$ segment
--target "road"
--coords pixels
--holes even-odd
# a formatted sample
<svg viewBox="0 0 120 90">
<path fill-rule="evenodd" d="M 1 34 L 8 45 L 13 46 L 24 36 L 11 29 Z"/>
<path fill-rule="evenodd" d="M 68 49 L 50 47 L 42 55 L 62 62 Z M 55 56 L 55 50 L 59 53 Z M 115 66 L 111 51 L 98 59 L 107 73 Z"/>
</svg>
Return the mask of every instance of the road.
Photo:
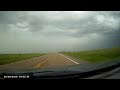
<svg viewBox="0 0 120 90">
<path fill-rule="evenodd" d="M 12 70 L 25 69 L 40 68 L 44 68 L 55 67 L 68 66 L 77 64 L 81 64 L 77 62 L 73 60 L 72 60 L 69 58 L 61 54 L 57 53 L 51 53 L 53 54 L 48 54 L 43 56 L 37 57 L 30 59 L 26 60 L 13 63 L 0 66 L 0 70 Z"/>
</svg>

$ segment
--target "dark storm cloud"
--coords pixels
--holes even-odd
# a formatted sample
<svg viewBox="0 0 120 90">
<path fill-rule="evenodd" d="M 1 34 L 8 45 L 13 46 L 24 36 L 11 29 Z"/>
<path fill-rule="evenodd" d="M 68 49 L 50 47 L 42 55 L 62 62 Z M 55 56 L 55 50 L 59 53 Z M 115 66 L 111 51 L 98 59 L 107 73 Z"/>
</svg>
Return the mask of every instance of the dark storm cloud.
<svg viewBox="0 0 120 90">
<path fill-rule="evenodd" d="M 65 48 L 70 51 L 72 46 L 73 47 L 77 50 L 89 48 L 105 47 L 120 46 L 120 37 L 119 39 L 120 31 L 120 12 L 118 11 L 92 11 L 84 12 L 86 11 L 81 12 L 77 11 L 78 12 L 70 11 L 37 11 L 39 12 L 33 11 L 5 11 L 0 11 L 0 42 L 1 42 L 0 46 L 1 51 L 11 51 L 11 48 L 14 52 L 16 51 L 17 53 L 18 48 L 22 50 L 25 50 L 29 52 L 36 50 L 51 51 L 56 51 L 57 49 L 61 50 L 61 49 Z M 31 51 L 29 50 L 31 47 Z"/>
<path fill-rule="evenodd" d="M 116 29 L 119 29 L 119 26 L 116 25 L 119 25 L 119 12 L 93 12 L 89 15 L 85 17 L 81 18 L 74 16 L 76 15 L 70 15 L 73 13 L 68 13 L 62 12 L 57 16 L 60 16 L 56 18 L 58 19 L 54 19 L 54 17 L 47 18 L 47 16 L 48 16 L 50 15 L 45 14 L 44 20 L 42 17 L 42 21 L 40 18 L 36 19 L 36 18 L 34 19 L 33 17 L 33 22 L 30 22 L 34 24 L 29 25 L 31 26 L 31 31 L 33 31 L 33 32 L 37 30 L 38 31 L 46 29 L 46 27 L 51 26 L 49 27 L 49 31 L 50 31 L 56 28 L 57 29 L 53 31 L 55 32 L 49 33 L 49 35 L 53 35 L 54 34 L 59 33 L 59 35 L 68 35 L 76 37 L 79 37 L 94 33 L 98 33 L 101 34 L 106 33 L 106 34 Z M 67 32 L 65 33 L 64 31 L 63 33 L 58 30 L 62 30 L 61 31 L 63 30 Z M 101 21 L 98 20 L 102 19 L 101 20 Z M 35 25 L 34 23 L 35 22 Z"/>
<path fill-rule="evenodd" d="M 16 24 L 14 23 L 19 22 L 23 19 L 19 19 L 25 14 L 24 12 L 10 11 L 0 11 L 0 23 L 5 24 Z"/>
<path fill-rule="evenodd" d="M 48 22 L 44 22 L 47 20 L 43 17 L 32 17 L 32 19 L 28 22 L 29 24 L 30 31 L 34 32 L 35 30 L 35 32 L 38 31 L 43 30 L 47 23 Z"/>
<path fill-rule="evenodd" d="M 87 13 L 92 13 L 87 16 L 80 18 L 78 18 L 82 16 L 80 16 L 76 17 L 74 13 L 73 15 L 72 12 L 59 12 L 54 14 L 54 12 L 46 12 L 48 13 L 43 12 L 37 13 L 39 15 L 32 14 L 34 15 L 29 14 L 26 12 L 0 12 L 0 21 L 3 23 L 14 24 L 16 27 L 21 28 L 29 28 L 29 31 L 33 31 L 31 32 L 45 30 L 47 26 L 48 27 L 49 25 L 49 29 L 53 30 L 54 29 L 56 28 L 55 33 L 60 31 L 56 31 L 58 30 L 64 30 L 69 33 L 66 34 L 78 37 L 76 36 L 86 35 L 84 34 L 99 33 L 103 33 L 108 31 L 109 32 L 112 28 L 113 27 L 105 25 L 108 23 L 111 23 L 111 25 L 119 19 L 120 15 L 119 17 L 120 13 L 118 12 L 89 12 Z M 94 17 L 97 17 L 97 15 L 100 20 L 99 16 L 103 18 L 101 19 L 106 19 L 100 22 Z M 16 23 L 21 23 L 21 24 L 25 23 L 28 25 L 20 25 Z M 111 18 L 116 21 L 109 21 Z M 72 29 L 74 33 L 71 32 Z M 32 13 L 34 13 L 33 11 Z M 109 31 L 108 30 L 109 28 Z"/>
<path fill-rule="evenodd" d="M 29 12 L 22 11 L 24 12 L 20 11 L 21 12 L 17 11 L 1 11 L 0 14 L 0 23 L 6 25 L 6 26 L 13 25 L 18 28 L 23 28 L 21 29 L 26 28 L 28 28 L 30 32 L 31 30 L 32 32 L 42 30 L 47 23 L 44 22 L 46 22 L 46 18 L 44 18 L 44 14 L 43 16 L 41 12 L 40 15 L 36 16 L 31 14 L 29 14 Z"/>
<path fill-rule="evenodd" d="M 120 23 L 120 16 L 119 16 L 120 14 L 117 12 L 116 12 L 118 15 L 114 14 L 116 13 L 109 12 L 110 13 L 105 12 L 101 12 L 98 14 L 97 12 L 96 14 L 94 13 L 92 17 L 84 19 L 83 21 L 76 25 L 79 27 L 75 29 L 77 29 L 77 30 L 76 34 L 75 32 L 73 36 L 78 37 L 84 36 L 89 34 L 93 34 L 95 33 L 101 35 L 99 34 L 103 35 L 106 35 L 106 37 L 110 35 L 108 34 L 113 34 L 115 35 L 119 33 L 120 33 L 120 25 L 119 27 Z"/>
</svg>

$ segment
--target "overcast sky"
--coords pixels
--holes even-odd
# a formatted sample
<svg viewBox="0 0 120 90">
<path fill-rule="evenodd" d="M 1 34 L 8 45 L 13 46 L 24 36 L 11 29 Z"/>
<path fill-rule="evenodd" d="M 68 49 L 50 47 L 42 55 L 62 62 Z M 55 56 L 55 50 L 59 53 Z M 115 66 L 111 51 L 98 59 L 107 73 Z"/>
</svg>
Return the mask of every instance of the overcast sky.
<svg viewBox="0 0 120 90">
<path fill-rule="evenodd" d="M 70 50 L 74 50 L 78 51 L 85 50 L 101 48 L 105 48 L 114 47 L 120 46 L 120 12 L 118 11 L 0 11 L 0 53 L 25 53 L 46 52 L 53 52 L 65 50 L 70 51 Z"/>
</svg>

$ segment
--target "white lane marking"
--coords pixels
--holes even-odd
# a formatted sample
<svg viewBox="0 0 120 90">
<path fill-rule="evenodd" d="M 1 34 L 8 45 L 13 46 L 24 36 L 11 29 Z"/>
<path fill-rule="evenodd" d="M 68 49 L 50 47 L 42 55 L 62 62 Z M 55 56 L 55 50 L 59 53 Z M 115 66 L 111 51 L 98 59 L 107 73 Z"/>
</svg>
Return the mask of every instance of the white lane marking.
<svg viewBox="0 0 120 90">
<path fill-rule="evenodd" d="M 60 55 L 73 62 L 77 64 L 79 64 L 79 63 L 63 55 L 59 53 Z"/>
</svg>

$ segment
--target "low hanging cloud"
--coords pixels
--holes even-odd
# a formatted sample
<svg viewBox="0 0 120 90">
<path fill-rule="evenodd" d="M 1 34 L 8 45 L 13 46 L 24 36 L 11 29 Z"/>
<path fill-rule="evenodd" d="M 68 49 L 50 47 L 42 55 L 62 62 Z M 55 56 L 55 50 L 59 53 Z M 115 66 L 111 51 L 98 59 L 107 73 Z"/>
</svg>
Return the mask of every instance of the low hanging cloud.
<svg viewBox="0 0 120 90">
<path fill-rule="evenodd" d="M 0 53 L 24 53 L 45 52 L 53 52 L 65 50 L 70 51 L 74 49 L 79 51 L 82 50 L 94 49 L 99 48 L 103 48 L 120 46 L 120 37 L 119 39 L 120 31 L 120 12 L 118 11 L 0 11 L 0 49 Z"/>
</svg>

